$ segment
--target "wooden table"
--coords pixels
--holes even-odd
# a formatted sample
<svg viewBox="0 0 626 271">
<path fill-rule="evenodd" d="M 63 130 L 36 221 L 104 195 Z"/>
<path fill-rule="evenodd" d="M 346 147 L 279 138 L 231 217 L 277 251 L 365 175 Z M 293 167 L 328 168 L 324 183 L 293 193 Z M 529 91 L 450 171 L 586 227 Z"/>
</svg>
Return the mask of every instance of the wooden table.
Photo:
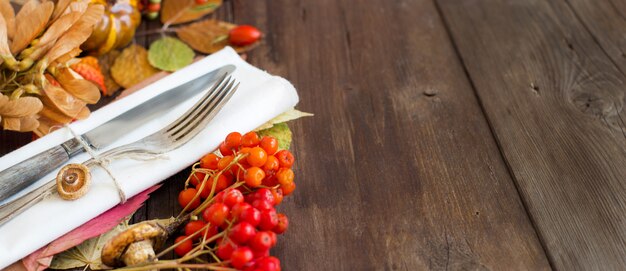
<svg viewBox="0 0 626 271">
<path fill-rule="evenodd" d="M 292 123 L 298 190 L 279 208 L 291 218 L 290 228 L 272 253 L 281 259 L 284 270 L 459 270 L 626 269 L 626 134 L 624 109 L 626 82 L 626 1 L 612 0 L 528 0 L 403 0 L 382 2 L 370 0 L 283 0 L 226 1 L 217 18 L 256 25 L 267 33 L 262 45 L 248 55 L 252 64 L 289 79 L 299 89 L 301 110 L 314 112 L 317 116 Z M 176 199 L 188 171 L 169 178 L 135 216 L 135 220 L 167 217 L 179 211 Z M 2 132 L 3 153 L 28 142 L 31 136 Z M 146 44 L 158 37 L 143 37 L 136 42 Z M 155 23 L 143 24 L 142 30 L 157 27 Z"/>
</svg>

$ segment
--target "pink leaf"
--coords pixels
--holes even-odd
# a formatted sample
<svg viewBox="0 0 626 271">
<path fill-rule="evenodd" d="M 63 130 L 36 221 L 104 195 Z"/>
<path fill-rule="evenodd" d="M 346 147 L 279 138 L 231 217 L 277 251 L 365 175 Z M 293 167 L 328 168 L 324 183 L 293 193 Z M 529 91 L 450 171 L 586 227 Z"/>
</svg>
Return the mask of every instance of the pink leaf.
<svg viewBox="0 0 626 271">
<path fill-rule="evenodd" d="M 141 207 L 142 203 L 146 201 L 149 197 L 148 195 L 160 187 L 160 185 L 156 185 L 129 199 L 126 203 L 118 205 L 109 210 L 79 227 L 64 235 L 42 248 L 32 253 L 21 260 L 27 271 L 40 271 L 46 269 L 50 264 L 54 255 L 80 244 L 86 240 L 100 235 L 110 230 L 120 223 L 123 219 L 131 214 Z"/>
</svg>

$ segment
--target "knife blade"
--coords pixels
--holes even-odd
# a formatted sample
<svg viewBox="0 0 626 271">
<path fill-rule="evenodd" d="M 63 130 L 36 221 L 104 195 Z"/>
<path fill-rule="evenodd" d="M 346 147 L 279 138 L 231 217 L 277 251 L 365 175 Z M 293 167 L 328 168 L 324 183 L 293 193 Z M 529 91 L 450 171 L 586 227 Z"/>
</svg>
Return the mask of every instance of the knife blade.
<svg viewBox="0 0 626 271">
<path fill-rule="evenodd" d="M 188 82 L 168 90 L 91 130 L 81 136 L 93 149 L 97 150 L 106 146 L 140 125 L 153 118 L 159 113 L 167 110 L 182 101 L 202 91 L 207 85 L 226 73 L 231 73 L 237 68 L 233 65 L 225 65 Z M 0 172 L 0 203 L 8 198 L 29 186 L 53 170 L 58 168 L 70 159 L 84 151 L 78 139 L 70 139 L 62 144 L 45 151 Z"/>
</svg>

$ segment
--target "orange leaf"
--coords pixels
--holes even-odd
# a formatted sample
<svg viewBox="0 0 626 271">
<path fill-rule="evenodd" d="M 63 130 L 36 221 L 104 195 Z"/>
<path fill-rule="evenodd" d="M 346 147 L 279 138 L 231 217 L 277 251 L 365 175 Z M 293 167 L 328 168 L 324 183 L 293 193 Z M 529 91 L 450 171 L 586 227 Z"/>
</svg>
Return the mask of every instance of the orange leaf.
<svg viewBox="0 0 626 271">
<path fill-rule="evenodd" d="M 210 0 L 200 6 L 195 5 L 195 0 L 163 0 L 161 11 L 161 23 L 172 25 L 192 21 L 211 13 L 222 4 L 222 0 Z"/>
<path fill-rule="evenodd" d="M 259 42 L 245 46 L 235 46 L 228 43 L 228 35 L 230 30 L 236 27 L 237 25 L 211 19 L 201 21 L 197 22 L 181 27 L 176 30 L 178 37 L 194 49 L 200 52 L 210 54 L 218 51 L 222 49 L 226 46 L 231 46 L 239 53 L 247 51 L 255 47 Z"/>
</svg>

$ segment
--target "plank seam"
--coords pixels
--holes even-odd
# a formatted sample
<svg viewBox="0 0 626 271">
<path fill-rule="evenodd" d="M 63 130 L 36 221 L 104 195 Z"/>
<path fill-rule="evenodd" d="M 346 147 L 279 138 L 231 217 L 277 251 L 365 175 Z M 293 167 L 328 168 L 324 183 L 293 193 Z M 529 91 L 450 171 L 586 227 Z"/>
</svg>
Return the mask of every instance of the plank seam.
<svg viewBox="0 0 626 271">
<path fill-rule="evenodd" d="M 476 87 L 470 75 L 464 60 L 454 39 L 447 19 L 440 5 L 438 0 L 432 0 L 444 27 L 446 34 L 452 45 L 455 54 L 460 63 L 464 73 L 477 100 L 481 111 L 487 122 L 492 137 L 496 143 L 498 151 L 502 160 L 505 164 L 508 173 L 513 183 L 519 198 L 532 226 L 547 259 L 549 265 L 552 270 L 556 270 L 553 257 L 547 248 L 545 240 L 538 229 L 537 224 L 531 213 L 529 212 L 528 205 L 525 199 L 522 195 L 511 166 L 505 156 L 503 150 L 502 146 L 495 133 L 494 127 L 484 107 L 482 100 L 481 100 Z"/>
<path fill-rule="evenodd" d="M 600 49 L 607 57 L 613 65 L 622 75 L 626 76 L 626 73 L 622 70 L 618 64 L 611 56 L 606 50 L 604 46 L 600 43 L 596 35 L 590 29 L 586 23 L 582 20 L 579 14 L 576 10 L 572 5 L 569 0 L 563 0 L 566 5 L 570 10 L 576 19 L 583 27 L 586 31 L 591 37 L 593 41 L 597 44 Z"/>
</svg>

